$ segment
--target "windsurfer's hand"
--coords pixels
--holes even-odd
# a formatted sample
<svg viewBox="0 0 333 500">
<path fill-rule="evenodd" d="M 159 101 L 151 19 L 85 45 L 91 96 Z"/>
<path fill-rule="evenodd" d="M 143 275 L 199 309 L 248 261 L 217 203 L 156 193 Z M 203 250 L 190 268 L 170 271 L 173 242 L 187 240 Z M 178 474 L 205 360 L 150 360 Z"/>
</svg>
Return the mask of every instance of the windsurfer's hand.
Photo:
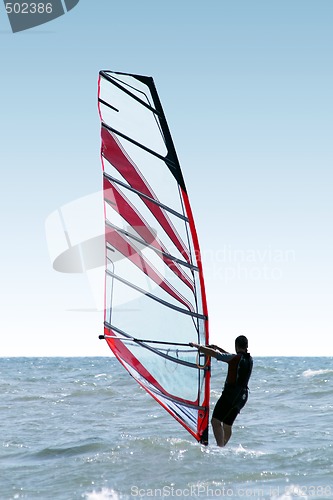
<svg viewBox="0 0 333 500">
<path fill-rule="evenodd" d="M 194 342 L 190 342 L 189 344 L 190 346 L 198 349 L 200 346 L 200 345 Z"/>
</svg>

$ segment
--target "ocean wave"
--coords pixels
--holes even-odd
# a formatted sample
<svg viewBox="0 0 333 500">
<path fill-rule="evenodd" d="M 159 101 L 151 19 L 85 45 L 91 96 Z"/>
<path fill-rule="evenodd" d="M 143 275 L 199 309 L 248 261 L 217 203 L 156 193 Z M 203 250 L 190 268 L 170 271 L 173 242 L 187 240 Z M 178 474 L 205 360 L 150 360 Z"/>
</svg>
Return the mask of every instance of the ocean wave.
<svg viewBox="0 0 333 500">
<path fill-rule="evenodd" d="M 95 441 L 97 442 L 85 443 L 87 444 L 69 446 L 57 447 L 48 447 L 41 450 L 35 453 L 35 457 L 39 459 L 52 459 L 67 456 L 67 457 L 72 456 L 80 455 L 88 453 L 100 451 L 102 447 L 104 450 L 104 444 L 101 442 Z"/>
<path fill-rule="evenodd" d="M 333 369 L 321 369 L 317 370 L 307 369 L 302 374 L 305 378 L 313 377 L 321 375 L 331 374 L 333 373 Z"/>
</svg>

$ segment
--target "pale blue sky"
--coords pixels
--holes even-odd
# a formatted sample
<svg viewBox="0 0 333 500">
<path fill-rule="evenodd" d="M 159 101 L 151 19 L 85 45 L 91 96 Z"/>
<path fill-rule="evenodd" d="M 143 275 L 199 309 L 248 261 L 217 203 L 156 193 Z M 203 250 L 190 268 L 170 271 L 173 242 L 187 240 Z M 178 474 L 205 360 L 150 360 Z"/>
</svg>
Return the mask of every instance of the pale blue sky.
<svg viewBox="0 0 333 500">
<path fill-rule="evenodd" d="M 45 221 L 50 213 L 67 203 L 95 192 L 101 188 L 99 122 L 96 99 L 98 70 L 107 69 L 152 75 L 155 79 L 181 162 L 195 217 L 204 259 L 212 340 L 228 350 L 232 350 L 234 337 L 240 333 L 248 335 L 254 355 L 333 355 L 332 286 L 332 237 L 333 91 L 333 5 L 331 1 L 285 0 L 272 1 L 208 0 L 130 1 L 82 0 L 71 12 L 43 26 L 12 35 L 3 3 L 0 7 L 1 79 L 0 107 L 1 225 L 1 280 L 0 355 L 108 355 L 107 346 L 96 338 L 102 331 L 102 312 L 82 312 L 95 307 L 85 275 L 59 274 L 52 269 L 45 234 Z"/>
</svg>

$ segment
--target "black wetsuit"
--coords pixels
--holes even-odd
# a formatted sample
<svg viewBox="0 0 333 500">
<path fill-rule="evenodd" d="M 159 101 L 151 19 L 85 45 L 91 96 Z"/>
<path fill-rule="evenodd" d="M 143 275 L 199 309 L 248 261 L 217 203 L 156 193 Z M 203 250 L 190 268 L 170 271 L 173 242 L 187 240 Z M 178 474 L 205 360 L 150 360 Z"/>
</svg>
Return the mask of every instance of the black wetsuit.
<svg viewBox="0 0 333 500">
<path fill-rule="evenodd" d="M 228 372 L 224 388 L 221 396 L 217 402 L 213 413 L 213 417 L 226 424 L 232 426 L 237 416 L 246 403 L 248 398 L 248 382 L 250 378 L 252 370 L 253 362 L 251 355 L 248 353 L 243 353 L 242 352 L 235 354 L 218 354 L 217 360 L 228 363 Z"/>
</svg>

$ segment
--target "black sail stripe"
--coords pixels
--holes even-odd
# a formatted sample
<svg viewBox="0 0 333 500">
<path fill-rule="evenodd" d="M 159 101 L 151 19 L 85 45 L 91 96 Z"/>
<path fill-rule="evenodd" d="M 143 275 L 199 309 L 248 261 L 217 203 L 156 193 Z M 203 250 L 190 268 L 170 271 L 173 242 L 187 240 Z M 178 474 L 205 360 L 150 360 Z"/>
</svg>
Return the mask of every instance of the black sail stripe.
<svg viewBox="0 0 333 500">
<path fill-rule="evenodd" d="M 106 274 L 112 277 L 126 285 L 132 288 L 146 296 L 162 304 L 163 305 L 175 310 L 186 315 L 188 315 L 194 318 L 203 319 L 203 320 L 207 319 L 205 315 L 198 313 L 193 312 L 186 309 L 182 309 L 182 308 L 164 300 L 134 284 L 114 273 L 107 268 Z"/>
<path fill-rule="evenodd" d="M 105 326 L 109 329 L 113 330 L 129 338 L 119 339 L 118 340 L 128 341 L 132 341 L 140 344 L 140 346 L 148 350 L 153 352 L 157 355 L 162 357 L 175 363 L 190 367 L 191 368 L 199 369 L 196 363 L 194 363 L 176 358 L 165 353 L 147 344 L 139 339 L 136 339 L 127 335 L 124 331 L 105 321 Z M 112 336 L 109 338 L 113 338 Z"/>
<path fill-rule="evenodd" d="M 185 221 L 185 222 L 189 222 L 188 218 L 182 214 L 153 198 L 143 193 L 127 184 L 104 172 L 103 175 L 106 179 L 107 178 L 112 184 L 113 182 L 144 198 L 155 204 L 161 208 L 181 219 Z M 104 156 L 105 155 L 102 156 L 108 161 Z"/>
</svg>

